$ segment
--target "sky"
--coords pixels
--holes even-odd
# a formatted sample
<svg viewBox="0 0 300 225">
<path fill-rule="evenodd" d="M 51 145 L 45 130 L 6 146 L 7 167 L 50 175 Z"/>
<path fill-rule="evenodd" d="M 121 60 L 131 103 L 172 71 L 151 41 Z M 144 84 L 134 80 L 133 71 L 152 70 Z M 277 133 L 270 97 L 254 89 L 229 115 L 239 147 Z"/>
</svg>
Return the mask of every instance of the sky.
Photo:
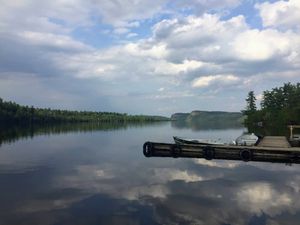
<svg viewBox="0 0 300 225">
<path fill-rule="evenodd" d="M 110 111 L 133 114 L 163 115 L 168 116 L 176 112 L 190 112 L 194 110 L 204 110 L 239 111 L 245 108 L 245 99 L 249 91 L 254 91 L 259 104 L 263 91 L 278 87 L 288 82 L 295 83 L 300 81 L 300 0 L 278 1 L 240 0 L 86 0 L 24 0 L 14 1 L 0 0 L 0 97 L 8 101 L 14 101 L 20 104 L 38 107 L 77 110 Z"/>
</svg>

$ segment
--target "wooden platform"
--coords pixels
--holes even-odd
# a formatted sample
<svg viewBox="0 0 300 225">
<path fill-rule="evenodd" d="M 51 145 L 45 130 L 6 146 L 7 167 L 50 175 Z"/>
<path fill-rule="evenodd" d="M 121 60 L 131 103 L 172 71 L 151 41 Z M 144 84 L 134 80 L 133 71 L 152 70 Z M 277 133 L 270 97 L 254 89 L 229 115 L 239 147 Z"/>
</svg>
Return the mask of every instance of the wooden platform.
<svg viewBox="0 0 300 225">
<path fill-rule="evenodd" d="M 208 160 L 215 159 L 225 159 L 232 160 L 253 161 L 268 162 L 291 163 L 300 163 L 300 147 L 292 147 L 288 146 L 282 138 L 274 137 L 269 137 L 262 141 L 260 146 L 245 146 L 223 145 L 180 145 L 168 143 L 164 143 L 146 142 L 143 147 L 143 152 L 146 157 L 171 157 L 178 158 L 176 157 L 195 158 L 204 158 Z M 275 143 L 278 144 L 274 147 Z"/>
<path fill-rule="evenodd" d="M 291 146 L 289 142 L 287 141 L 286 137 L 282 136 L 266 136 L 259 142 L 258 146 L 260 147 L 264 147 L 281 148 L 290 148 Z"/>
</svg>

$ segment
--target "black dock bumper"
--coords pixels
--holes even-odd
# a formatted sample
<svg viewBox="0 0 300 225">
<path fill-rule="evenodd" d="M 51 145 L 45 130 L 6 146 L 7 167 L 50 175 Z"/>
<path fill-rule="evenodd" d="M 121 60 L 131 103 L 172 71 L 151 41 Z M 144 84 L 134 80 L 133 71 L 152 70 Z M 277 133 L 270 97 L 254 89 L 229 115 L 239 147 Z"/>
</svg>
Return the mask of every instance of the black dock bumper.
<svg viewBox="0 0 300 225">
<path fill-rule="evenodd" d="M 145 142 L 143 146 L 143 154 L 147 157 L 171 157 L 176 158 L 180 157 L 185 158 L 204 158 L 208 160 L 216 159 L 231 160 L 238 160 L 247 162 L 250 161 L 268 162 L 289 163 L 300 163 L 300 148 L 274 148 L 251 146 L 242 146 L 220 145 L 182 145 L 167 143 Z"/>
</svg>

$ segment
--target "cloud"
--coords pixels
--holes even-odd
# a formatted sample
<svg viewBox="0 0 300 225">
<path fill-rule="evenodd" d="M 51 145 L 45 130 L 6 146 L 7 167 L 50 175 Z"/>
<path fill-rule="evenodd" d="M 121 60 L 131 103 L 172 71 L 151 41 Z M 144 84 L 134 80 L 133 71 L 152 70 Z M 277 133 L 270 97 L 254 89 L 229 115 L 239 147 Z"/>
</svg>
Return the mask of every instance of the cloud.
<svg viewBox="0 0 300 225">
<path fill-rule="evenodd" d="M 200 15 L 207 11 L 210 11 L 219 12 L 222 10 L 224 10 L 237 7 L 240 3 L 242 1 L 238 0 L 213 0 L 209 1 L 205 0 L 193 0 L 183 1 L 177 0 L 175 1 L 174 1 L 176 6 L 183 8 L 186 10 L 190 10 L 194 12 L 195 14 Z"/>
<path fill-rule="evenodd" d="M 139 34 L 135 33 L 132 32 L 128 34 L 127 33 L 126 38 L 131 38 L 139 36 L 137 35 Z"/>
<path fill-rule="evenodd" d="M 237 193 L 237 197 L 240 205 L 244 208 L 246 207 L 250 211 L 259 215 L 263 212 L 267 213 L 269 215 L 273 216 L 277 215 L 281 213 L 283 208 L 289 208 L 293 205 L 293 200 L 289 194 L 285 193 L 280 193 L 275 190 L 269 183 L 263 183 L 257 182 L 259 183 L 254 183 L 248 184 L 244 187 Z"/>
<path fill-rule="evenodd" d="M 163 199 L 166 198 L 169 193 L 169 191 L 167 187 L 163 185 L 150 185 L 148 186 L 144 186 L 134 187 L 124 191 L 123 197 L 126 199 L 131 200 L 139 200 L 145 196 L 155 198 L 159 198 Z"/>
<path fill-rule="evenodd" d="M 117 27 L 119 28 L 115 28 L 113 32 L 116 34 L 121 35 L 129 33 L 131 31 L 127 28 L 123 27 Z"/>
<path fill-rule="evenodd" d="M 7 2 L 3 3 L 0 10 L 0 14 L 1 26 L 5 28 L 20 29 L 26 29 L 24 30 L 32 29 L 41 31 L 42 30 L 54 30 L 63 29 L 64 25 L 75 27 L 74 26 L 86 25 L 90 24 L 90 15 L 89 4 L 76 0 L 71 1 L 67 0 L 40 1 L 36 0 L 25 0 L 20 3 Z M 40 25 L 36 27 L 31 25 Z"/>
<path fill-rule="evenodd" d="M 220 73 L 220 70 L 231 70 L 230 73 L 234 73 L 244 71 L 250 73 L 256 73 L 257 67 L 254 65 L 265 61 L 266 63 L 279 59 L 284 60 L 278 66 L 284 66 L 284 62 L 295 58 L 299 50 L 299 34 L 292 31 L 283 32 L 273 29 L 269 29 L 260 31 L 256 29 L 252 29 L 248 27 L 243 16 L 234 17 L 227 20 L 221 20 L 217 15 L 206 14 L 200 17 L 190 16 L 180 20 L 176 19 L 168 20 L 164 20 L 156 24 L 153 29 L 155 40 L 158 42 L 166 43 L 168 53 L 168 60 L 175 61 L 182 61 L 186 58 L 210 63 L 215 66 L 213 69 L 216 73 Z M 243 69 L 247 66 L 247 70 Z"/>
<path fill-rule="evenodd" d="M 50 33 L 35 32 L 29 31 L 25 31 L 17 34 L 23 42 L 24 41 L 27 45 L 37 46 L 49 49 L 54 49 L 57 51 L 63 52 L 72 51 L 86 51 L 92 49 L 92 48 L 86 45 L 81 42 L 75 40 L 69 36 Z"/>
<path fill-rule="evenodd" d="M 285 29 L 295 28 L 298 29 L 300 28 L 299 22 L 300 20 L 300 2 L 297 0 L 291 0 L 287 1 L 277 1 L 272 3 L 268 2 L 265 2 L 260 4 L 256 4 L 255 7 L 259 10 L 261 18 L 262 18 L 263 24 L 266 27 L 277 27 Z"/>
<path fill-rule="evenodd" d="M 241 163 L 239 162 L 231 161 L 227 160 L 221 161 L 211 161 L 204 159 L 200 158 L 202 159 L 194 159 L 194 162 L 197 164 L 204 166 L 213 167 L 222 168 L 233 169 L 241 165 Z"/>
<path fill-rule="evenodd" d="M 265 30 L 261 31 L 253 29 L 255 30 L 248 30 L 237 35 L 232 43 L 233 49 L 234 47 L 234 52 L 238 58 L 249 61 L 252 60 L 262 61 L 271 59 L 277 57 L 281 57 L 283 58 L 292 55 L 292 50 L 297 44 L 294 40 L 295 34 L 291 33 L 282 33 L 276 30 Z"/>
<path fill-rule="evenodd" d="M 208 46 L 213 48 L 218 52 L 220 52 L 220 44 L 226 44 L 221 41 L 228 38 L 232 38 L 233 34 L 248 29 L 243 16 L 234 17 L 226 21 L 222 21 L 218 15 L 209 14 L 205 14 L 202 16 L 188 16 L 182 19 L 178 19 L 164 20 L 158 23 L 154 26 L 153 31 L 155 37 L 157 41 L 164 41 L 168 43 L 169 48 L 174 49 L 178 49 L 183 50 L 186 48 L 195 48 L 196 50 L 200 50 L 200 48 L 204 48 Z"/>
<path fill-rule="evenodd" d="M 209 76 L 205 76 L 195 79 L 192 83 L 192 87 L 197 88 L 207 87 L 213 84 L 214 84 L 218 83 L 222 85 L 220 86 L 236 84 L 240 79 L 236 76 L 232 75 L 213 75 Z"/>
<path fill-rule="evenodd" d="M 157 183 L 158 182 L 163 182 L 163 183 L 176 180 L 182 180 L 185 182 L 195 182 L 204 180 L 205 178 L 202 177 L 196 174 L 192 174 L 189 172 L 185 170 L 185 171 L 173 169 L 165 168 L 154 169 L 154 175 L 153 179 L 155 179 Z"/>
<path fill-rule="evenodd" d="M 114 1 L 106 0 L 96 1 L 95 7 L 95 11 L 99 13 L 104 23 L 112 24 L 114 26 L 125 26 L 129 27 L 132 26 L 136 26 L 140 23 L 134 20 L 141 20 L 150 18 L 161 11 L 164 7 L 168 0 L 149 1 L 143 0 L 132 1 L 128 0 L 118 0 Z"/>
<path fill-rule="evenodd" d="M 291 22 L 280 25 L 277 20 L 284 21 L 279 18 L 279 3 L 285 6 L 285 10 L 298 10 L 296 1 L 257 4 L 256 7 L 263 19 L 268 18 L 266 12 L 275 15 L 265 23 L 267 28 L 258 29 L 249 26 L 247 15 L 232 16 L 228 14 L 231 9 L 243 3 L 236 0 L 212 1 L 192 0 L 185 2 L 163 0 L 152 2 L 142 0 L 134 1 L 99 1 L 57 0 L 49 2 L 33 0 L 26 0 L 19 3 L 4 2 L 0 10 L 0 48 L 0 72 L 7 74 L 14 74 L 18 76 L 32 74 L 37 78 L 56 77 L 57 81 L 72 79 L 73 82 L 80 84 L 85 80 L 85 86 L 80 85 L 80 92 L 112 98 L 123 96 L 130 96 L 137 112 L 143 110 L 144 100 L 149 101 L 149 108 L 156 109 L 165 104 L 166 99 L 177 101 L 176 107 L 185 107 L 189 104 L 194 105 L 191 101 L 192 98 L 205 95 L 208 87 L 215 91 L 210 106 L 231 107 L 227 105 L 220 105 L 217 99 L 222 97 L 217 90 L 222 90 L 228 97 L 240 96 L 241 100 L 236 102 L 237 111 L 241 109 L 246 91 L 252 89 L 259 94 L 264 90 L 287 81 L 296 81 L 300 68 L 300 45 L 299 32 Z M 127 111 L 126 106 L 117 100 L 112 101 L 119 109 Z M 164 92 L 158 92 L 159 87 L 167 87 Z M 8 96 L 7 92 L 2 90 L 1 95 Z M 289 27 L 294 29 L 284 29 Z M 130 93 L 140 93 L 135 95 Z"/>
<path fill-rule="evenodd" d="M 143 0 L 138 0 L 133 2 L 128 0 L 124 1 L 94 0 L 81 1 L 77 0 L 57 0 L 49 1 L 25 0 L 21 3 L 5 2 L 2 3 L 0 11 L 0 27 L 4 29 L 42 31 L 69 32 L 79 27 L 92 27 L 100 22 L 111 26 L 117 29 L 116 32 L 120 32 L 123 29 L 136 28 L 140 26 L 140 20 L 151 18 L 162 11 L 167 0 L 160 0 L 155 2 Z"/>
<path fill-rule="evenodd" d="M 166 75 L 178 75 L 183 73 L 187 73 L 191 71 L 195 70 L 203 66 L 204 64 L 204 63 L 199 61 L 193 60 L 185 60 L 181 63 L 179 63 L 177 64 L 165 61 L 161 61 L 157 63 L 156 63 L 154 71 L 154 73 L 161 75 L 161 74 Z"/>
<path fill-rule="evenodd" d="M 149 41 L 142 41 L 136 43 L 132 43 L 126 44 L 123 48 L 122 46 L 119 50 L 125 53 L 130 55 L 132 57 L 143 57 L 157 59 L 161 59 L 165 58 L 168 53 L 168 52 L 166 49 L 166 45 L 162 43 L 153 43 Z"/>
</svg>

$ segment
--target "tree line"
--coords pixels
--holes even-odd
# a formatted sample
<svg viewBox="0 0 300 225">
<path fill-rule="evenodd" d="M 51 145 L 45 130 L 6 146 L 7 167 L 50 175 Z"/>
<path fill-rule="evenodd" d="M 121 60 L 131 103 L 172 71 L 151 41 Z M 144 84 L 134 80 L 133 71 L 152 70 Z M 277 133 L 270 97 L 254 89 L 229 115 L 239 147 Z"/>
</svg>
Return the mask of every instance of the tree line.
<svg viewBox="0 0 300 225">
<path fill-rule="evenodd" d="M 249 127 L 256 125 L 261 125 L 265 127 L 270 127 L 279 126 L 283 127 L 289 124 L 300 124 L 300 83 L 293 84 L 289 83 L 285 83 L 283 86 L 264 91 L 262 95 L 262 100 L 260 105 L 260 109 L 257 109 L 256 104 L 256 98 L 254 92 L 250 91 L 246 99 L 246 108 L 242 113 L 247 116 L 245 120 L 245 124 Z"/>
<path fill-rule="evenodd" d="M 46 108 L 38 108 L 26 106 L 22 106 L 14 102 L 9 101 L 5 101 L 0 98 L 0 124 L 30 124 L 35 123 L 39 124 L 48 123 L 75 122 L 150 122 L 168 120 L 168 118 L 160 116 L 131 115 L 127 115 L 126 113 L 104 112 L 82 111 L 75 111 L 54 109 Z"/>
</svg>

